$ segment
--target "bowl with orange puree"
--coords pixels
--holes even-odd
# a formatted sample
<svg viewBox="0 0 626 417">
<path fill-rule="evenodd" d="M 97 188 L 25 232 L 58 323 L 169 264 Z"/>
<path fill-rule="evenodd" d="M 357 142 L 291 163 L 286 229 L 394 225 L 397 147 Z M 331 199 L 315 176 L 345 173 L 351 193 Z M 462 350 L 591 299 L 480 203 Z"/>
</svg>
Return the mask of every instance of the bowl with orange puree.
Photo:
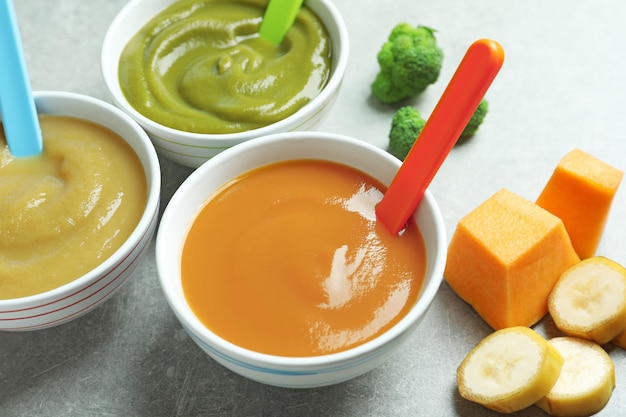
<svg viewBox="0 0 626 417">
<path fill-rule="evenodd" d="M 131 0 L 113 20 L 104 38 L 101 54 L 101 68 L 104 81 L 114 103 L 130 115 L 147 131 L 159 153 L 181 164 L 196 167 L 223 150 L 250 139 L 281 132 L 313 129 L 328 114 L 338 93 L 345 73 L 349 52 L 349 41 L 345 23 L 331 0 L 305 0 L 293 24 L 280 44 L 275 44 L 260 37 L 258 31 L 269 0 Z"/>
<path fill-rule="evenodd" d="M 304 388 L 335 384 L 357 376 L 381 364 L 407 340 L 424 317 L 442 281 L 446 240 L 442 215 L 429 191 L 400 235 L 392 235 L 376 217 L 375 208 L 401 163 L 381 149 L 360 140 L 335 134 L 310 132 L 290 132 L 271 135 L 235 146 L 204 163 L 178 189 L 165 210 L 157 235 L 156 256 L 160 282 L 169 304 L 186 331 L 205 352 L 227 368 L 253 380 L 276 386 Z"/>
<path fill-rule="evenodd" d="M 0 330 L 12 331 L 33 330 L 59 325 L 82 315 L 111 297 L 130 276 L 142 259 L 156 228 L 160 191 L 160 169 L 155 150 L 145 132 L 127 115 L 112 105 L 87 96 L 65 92 L 35 92 L 34 96 L 43 139 L 43 152 L 35 157 L 19 158 L 12 156 L 7 146 L 4 131 L 0 129 L 0 256 Z"/>
</svg>

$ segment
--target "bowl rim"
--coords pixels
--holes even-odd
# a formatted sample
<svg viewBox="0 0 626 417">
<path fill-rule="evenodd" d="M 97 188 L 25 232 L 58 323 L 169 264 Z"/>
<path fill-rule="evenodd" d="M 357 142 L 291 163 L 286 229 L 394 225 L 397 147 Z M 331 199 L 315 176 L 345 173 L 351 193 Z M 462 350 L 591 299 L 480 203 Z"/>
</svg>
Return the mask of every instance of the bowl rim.
<svg viewBox="0 0 626 417">
<path fill-rule="evenodd" d="M 437 255 L 432 262 L 432 275 L 422 288 L 416 305 L 397 323 L 387 331 L 374 339 L 350 349 L 330 354 L 301 357 L 291 357 L 262 353 L 239 346 L 225 339 L 206 328 L 194 314 L 184 299 L 178 299 L 179 277 L 165 276 L 164 270 L 168 269 L 166 258 L 173 255 L 171 250 L 165 250 L 165 240 L 176 209 L 193 189 L 201 178 L 207 175 L 213 167 L 239 155 L 251 152 L 258 147 L 296 137 L 303 140 L 338 141 L 362 147 L 368 152 L 376 155 L 382 162 L 400 167 L 401 161 L 376 146 L 360 140 L 339 134 L 319 132 L 285 132 L 274 134 L 239 144 L 220 153 L 196 169 L 181 185 L 173 195 L 162 216 L 156 240 L 156 256 L 157 272 L 161 286 L 168 303 L 186 331 L 193 333 L 192 338 L 197 339 L 223 356 L 240 364 L 255 363 L 255 368 L 266 369 L 307 369 L 340 365 L 341 363 L 361 358 L 376 352 L 404 333 L 421 320 L 434 299 L 442 282 L 446 256 L 446 239 L 445 224 L 440 210 L 431 192 L 428 189 L 414 216 L 416 220 L 418 215 L 426 215 L 433 224 L 435 236 L 434 246 Z M 192 220 L 188 220 L 186 228 L 190 226 Z M 187 230 L 182 235 L 186 236 Z"/>
<path fill-rule="evenodd" d="M 97 110 L 97 117 L 105 118 L 112 117 L 122 123 L 124 129 L 128 129 L 138 138 L 137 143 L 146 156 L 146 161 L 138 156 L 146 176 L 147 194 L 146 202 L 141 218 L 129 236 L 115 252 L 93 269 L 79 277 L 67 283 L 44 292 L 22 297 L 7 299 L 0 299 L 0 312 L 6 313 L 33 310 L 66 299 L 79 292 L 125 260 L 128 254 L 132 252 L 143 239 L 145 235 L 150 229 L 158 210 L 160 202 L 161 173 L 160 166 L 156 152 L 146 132 L 128 115 L 116 107 L 100 99 L 79 93 L 63 91 L 47 90 L 33 91 L 36 108 L 43 114 L 65 115 L 84 119 L 108 128 L 123 138 L 137 155 L 137 147 L 130 143 L 112 126 L 108 126 L 88 118 L 62 112 L 48 111 L 46 107 L 79 103 L 86 108 Z"/>
<path fill-rule="evenodd" d="M 268 125 L 246 131 L 222 134 L 189 132 L 169 127 L 153 121 L 136 110 L 126 99 L 119 85 L 117 73 L 111 68 L 116 68 L 119 60 L 119 53 L 112 57 L 114 49 L 119 46 L 114 42 L 116 32 L 129 16 L 146 1 L 158 2 L 167 0 L 130 0 L 118 13 L 111 22 L 103 39 L 100 57 L 100 70 L 105 85 L 114 103 L 133 118 L 151 134 L 158 136 L 163 140 L 170 138 L 183 137 L 188 141 L 203 141 L 207 140 L 224 141 L 243 140 L 266 135 L 282 130 L 295 130 L 299 127 L 297 121 L 319 112 L 325 102 L 331 101 L 340 87 L 347 68 L 350 46 L 348 31 L 344 20 L 339 11 L 331 0 L 304 0 L 305 5 L 314 4 L 314 8 L 320 7 L 327 13 L 336 27 L 337 33 L 337 39 L 332 39 L 333 43 L 331 47 L 337 51 L 333 56 L 339 55 L 337 60 L 333 59 L 333 68 L 329 80 L 320 93 L 316 97 L 293 114 L 283 119 Z M 150 19 L 163 9 L 159 9 L 146 18 Z M 329 22 L 323 21 L 327 27 Z M 168 4 L 172 3 L 176 0 L 171 0 Z"/>
</svg>

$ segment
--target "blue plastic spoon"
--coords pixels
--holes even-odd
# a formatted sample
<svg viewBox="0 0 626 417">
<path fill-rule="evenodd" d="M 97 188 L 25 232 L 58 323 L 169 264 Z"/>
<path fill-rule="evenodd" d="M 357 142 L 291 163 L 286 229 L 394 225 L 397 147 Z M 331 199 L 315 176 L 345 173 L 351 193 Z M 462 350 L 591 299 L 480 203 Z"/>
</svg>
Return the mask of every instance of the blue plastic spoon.
<svg viewBox="0 0 626 417">
<path fill-rule="evenodd" d="M 18 157 L 36 156 L 42 152 L 42 137 L 23 52 L 14 6 L 11 0 L 0 0 L 0 113 L 9 150 L 13 156 Z"/>
<path fill-rule="evenodd" d="M 259 33 L 261 37 L 275 44 L 280 44 L 288 31 L 291 27 L 304 0 L 270 0 L 261 23 Z"/>
</svg>

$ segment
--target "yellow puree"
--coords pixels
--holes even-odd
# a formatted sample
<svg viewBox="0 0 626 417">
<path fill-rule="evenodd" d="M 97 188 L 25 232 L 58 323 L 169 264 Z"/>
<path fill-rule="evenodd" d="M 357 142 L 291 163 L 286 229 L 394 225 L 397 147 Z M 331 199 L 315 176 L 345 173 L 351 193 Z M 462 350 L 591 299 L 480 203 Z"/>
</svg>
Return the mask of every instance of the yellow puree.
<svg viewBox="0 0 626 417">
<path fill-rule="evenodd" d="M 176 2 L 147 23 L 133 38 L 125 48 L 120 59 L 119 76 L 121 88 L 130 104 L 143 115 L 159 123 L 175 129 L 199 133 L 233 133 L 262 127 L 288 117 L 318 95 L 330 76 L 330 41 L 325 28 L 315 14 L 305 7 L 301 9 L 294 25 L 279 46 L 259 38 L 258 31 L 268 0 L 182 0 Z"/>
<path fill-rule="evenodd" d="M 44 148 L 43 154 L 32 158 L 14 158 L 9 152 L 3 132 L 0 128 L 0 299 L 9 299 L 31 295 L 53 289 L 77 278 L 101 263 L 120 247 L 136 226 L 144 210 L 147 190 L 146 178 L 139 160 L 128 144 L 114 132 L 88 121 L 62 116 L 45 115 L 40 117 Z"/>
</svg>

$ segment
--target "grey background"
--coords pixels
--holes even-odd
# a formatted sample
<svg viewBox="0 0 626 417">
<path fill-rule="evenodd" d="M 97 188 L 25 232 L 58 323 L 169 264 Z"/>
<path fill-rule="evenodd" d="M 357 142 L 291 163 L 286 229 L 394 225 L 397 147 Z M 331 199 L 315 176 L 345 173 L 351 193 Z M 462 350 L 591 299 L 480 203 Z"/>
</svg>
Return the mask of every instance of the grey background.
<svg viewBox="0 0 626 417">
<path fill-rule="evenodd" d="M 400 21 L 434 27 L 446 57 L 439 81 L 411 103 L 428 116 L 469 44 L 482 36 L 499 41 L 506 51 L 505 65 L 487 94 L 491 111 L 476 137 L 453 150 L 430 188 L 442 208 L 449 238 L 460 218 L 503 186 L 534 201 L 562 155 L 576 146 L 621 169 L 626 169 L 625 107 L 626 3 L 619 0 L 501 0 L 373 1 L 336 0 L 347 23 L 351 42 L 351 55 L 344 84 L 332 114 L 319 129 L 353 136 L 386 148 L 390 121 L 396 107 L 379 105 L 369 97 L 369 85 L 377 72 L 376 53 L 393 26 Z M 128 283 L 108 303 L 76 321 L 49 330 L 27 333 L 0 333 L 0 416 L 278 416 L 492 416 L 499 415 L 460 399 L 455 387 L 455 371 L 462 358 L 480 339 L 490 333 L 490 328 L 444 284 L 421 327 L 389 362 L 366 375 L 340 385 L 310 390 L 288 390 L 261 385 L 233 374 L 206 357 L 183 332 L 165 302 L 157 281 L 152 251 Z M 120 0 L 14 0 L 34 90 L 69 90 L 108 100 L 99 70 L 99 50 L 107 26 L 126 1 Z M 626 189 L 619 189 L 598 253 L 626 264 Z M 599 416 L 626 416 L 626 352 L 607 346 L 616 365 L 618 385 L 611 400 Z M 191 170 L 162 159 L 163 181 L 162 207 Z M 546 414 L 534 407 L 513 415 L 520 417 L 538 417 Z M 536 328 L 545 335 L 557 334 L 547 318 Z"/>
</svg>

